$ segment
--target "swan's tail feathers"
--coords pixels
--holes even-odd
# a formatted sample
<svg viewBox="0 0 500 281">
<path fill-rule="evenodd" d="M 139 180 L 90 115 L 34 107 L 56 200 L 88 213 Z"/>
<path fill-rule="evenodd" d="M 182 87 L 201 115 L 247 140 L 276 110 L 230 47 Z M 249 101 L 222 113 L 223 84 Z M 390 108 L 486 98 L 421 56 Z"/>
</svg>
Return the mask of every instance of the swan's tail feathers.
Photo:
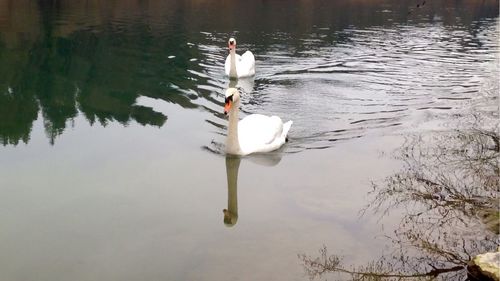
<svg viewBox="0 0 500 281">
<path fill-rule="evenodd" d="M 282 132 L 283 138 L 284 136 L 286 140 L 287 138 L 287 136 L 292 124 L 293 124 L 293 120 L 292 122 L 291 120 L 283 124 L 283 128 Z"/>
</svg>

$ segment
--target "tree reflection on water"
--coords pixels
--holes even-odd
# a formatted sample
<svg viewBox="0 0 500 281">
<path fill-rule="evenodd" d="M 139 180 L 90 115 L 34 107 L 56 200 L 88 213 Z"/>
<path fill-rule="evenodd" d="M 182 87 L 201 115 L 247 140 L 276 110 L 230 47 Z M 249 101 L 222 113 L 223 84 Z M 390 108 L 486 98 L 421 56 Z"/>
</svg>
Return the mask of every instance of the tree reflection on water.
<svg viewBox="0 0 500 281">
<path fill-rule="evenodd" d="M 317 40 L 318 49 L 350 43 L 356 29 L 384 28 L 388 30 L 431 23 L 451 30 L 466 28 L 471 34 L 470 41 L 460 39 L 460 49 L 471 47 L 481 49 L 484 42 L 476 36 L 483 29 L 481 21 L 498 18 L 498 0 L 473 0 L 448 3 L 444 1 L 427 1 L 427 4 L 395 0 L 367 0 L 345 1 L 317 0 L 269 1 L 198 1 L 148 1 L 138 0 L 116 1 L 77 1 L 61 0 L 27 1 L 0 0 L 0 144 L 5 146 L 29 142 L 34 121 L 41 120 L 51 144 L 81 116 L 90 124 L 106 125 L 112 122 L 117 122 L 126 126 L 132 122 L 161 127 L 167 122 L 167 115 L 135 103 L 139 97 L 148 97 L 179 105 L 183 108 L 203 108 L 212 113 L 211 105 L 220 105 L 214 94 L 226 86 L 222 68 L 227 52 L 223 47 L 229 35 L 238 32 L 262 60 L 274 55 L 275 47 L 281 45 L 291 53 L 292 58 L 302 53 L 311 51 L 311 46 L 304 43 L 321 28 L 321 40 Z M 240 14 L 245 11 L 242 16 L 230 17 L 225 16 Z"/>
<path fill-rule="evenodd" d="M 362 266 L 346 265 L 340 256 L 328 254 L 326 246 L 321 249 L 319 257 L 312 257 L 304 254 L 298 255 L 308 276 L 313 279 L 327 273 L 347 274 L 354 280 L 397 280 L 414 279 L 476 280 L 472 274 L 467 272 L 467 264 L 478 254 L 490 251 L 495 251 L 499 244 L 497 239 L 499 232 L 499 210 L 498 197 L 500 189 L 500 173 L 498 163 L 500 147 L 497 129 L 498 121 L 486 122 L 484 116 L 473 115 L 472 120 L 458 126 L 464 129 L 407 137 L 397 156 L 404 164 L 402 170 L 387 178 L 381 183 L 373 183 L 373 190 L 370 194 L 371 200 L 361 213 L 365 216 L 369 210 L 383 217 L 393 210 L 402 210 L 402 218 L 394 233 L 386 236 L 391 242 L 392 250 L 382 255 L 379 259 Z M 491 119 L 496 121 L 498 117 L 497 111 Z M 494 124 L 488 128 L 485 123 Z"/>
</svg>

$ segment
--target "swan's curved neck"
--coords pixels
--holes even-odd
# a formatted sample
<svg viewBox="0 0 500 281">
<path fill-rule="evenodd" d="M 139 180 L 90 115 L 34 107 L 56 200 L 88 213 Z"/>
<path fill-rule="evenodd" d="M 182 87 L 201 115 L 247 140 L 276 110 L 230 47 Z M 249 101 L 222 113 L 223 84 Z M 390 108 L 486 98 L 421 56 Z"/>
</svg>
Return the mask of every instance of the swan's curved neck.
<svg viewBox="0 0 500 281">
<path fill-rule="evenodd" d="M 236 68 L 236 61 L 235 48 L 234 48 L 230 50 L 230 67 L 229 76 L 232 77 L 237 77 Z"/>
<path fill-rule="evenodd" d="M 239 154 L 241 151 L 239 143 L 238 134 L 239 111 L 239 101 L 235 101 L 237 102 L 234 102 L 229 111 L 229 118 L 228 131 L 226 143 L 226 149 L 227 153 L 235 155 Z"/>
</svg>

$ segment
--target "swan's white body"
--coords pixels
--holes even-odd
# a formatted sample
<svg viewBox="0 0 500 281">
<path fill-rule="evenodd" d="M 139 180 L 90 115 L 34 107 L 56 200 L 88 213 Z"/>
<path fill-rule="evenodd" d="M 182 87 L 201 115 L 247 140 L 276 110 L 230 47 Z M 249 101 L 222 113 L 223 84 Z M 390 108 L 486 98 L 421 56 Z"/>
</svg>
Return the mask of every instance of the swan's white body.
<svg viewBox="0 0 500 281">
<path fill-rule="evenodd" d="M 229 45 L 230 53 L 227 57 L 225 63 L 225 74 L 231 78 L 235 78 L 250 77 L 255 75 L 255 58 L 251 51 L 246 51 L 242 56 L 236 54 L 236 39 L 230 38 L 228 45 Z"/>
<path fill-rule="evenodd" d="M 257 114 L 253 114 L 246 117 L 240 121 L 238 116 L 239 110 L 239 93 L 235 88 L 231 88 L 226 91 L 226 101 L 230 99 L 229 106 L 226 102 L 226 108 L 229 108 L 229 121 L 226 145 L 226 153 L 236 155 L 247 155 L 253 153 L 263 153 L 273 151 L 281 147 L 286 141 L 287 135 L 293 122 L 289 121 L 284 124 L 278 116 L 268 116 Z"/>
</svg>

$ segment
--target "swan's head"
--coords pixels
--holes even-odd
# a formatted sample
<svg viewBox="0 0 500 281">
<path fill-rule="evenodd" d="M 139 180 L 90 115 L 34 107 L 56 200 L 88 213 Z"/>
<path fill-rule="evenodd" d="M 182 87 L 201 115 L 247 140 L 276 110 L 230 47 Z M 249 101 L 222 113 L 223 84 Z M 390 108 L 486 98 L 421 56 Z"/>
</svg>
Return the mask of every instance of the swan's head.
<svg viewBox="0 0 500 281">
<path fill-rule="evenodd" d="M 236 88 L 230 88 L 226 90 L 225 95 L 225 99 L 224 114 L 226 114 L 227 115 L 231 108 L 232 108 L 233 104 L 238 102 L 240 97 L 239 92 Z"/>
<path fill-rule="evenodd" d="M 234 38 L 230 38 L 228 42 L 228 46 L 230 51 L 233 50 L 235 50 L 236 46 L 236 40 Z"/>
</svg>

